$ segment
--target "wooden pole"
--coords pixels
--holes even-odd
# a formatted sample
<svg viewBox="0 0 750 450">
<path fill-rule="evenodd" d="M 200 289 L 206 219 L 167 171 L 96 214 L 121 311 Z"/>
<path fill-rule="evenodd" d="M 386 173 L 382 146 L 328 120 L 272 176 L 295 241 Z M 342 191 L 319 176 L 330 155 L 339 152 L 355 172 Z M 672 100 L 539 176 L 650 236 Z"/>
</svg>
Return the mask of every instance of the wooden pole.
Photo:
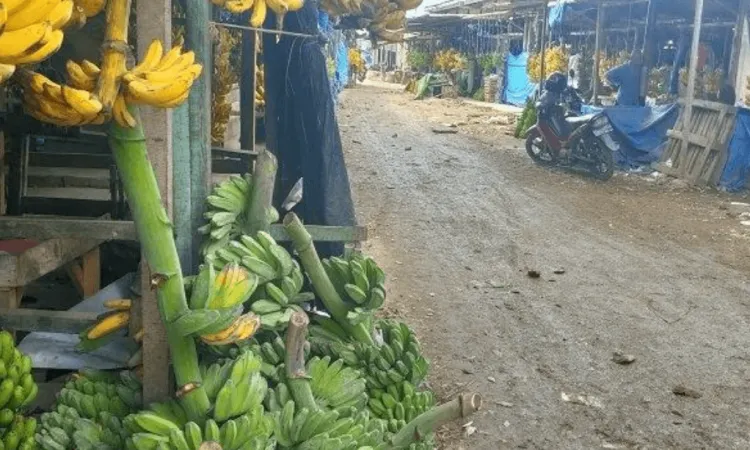
<svg viewBox="0 0 750 450">
<path fill-rule="evenodd" d="M 547 34 L 548 10 L 547 2 L 545 0 L 544 4 L 542 17 L 541 32 L 540 31 L 541 36 L 540 43 L 541 41 L 540 56 L 540 92 L 546 76 L 545 55 Z"/>
<path fill-rule="evenodd" d="M 251 31 L 243 31 L 240 83 L 240 127 L 241 131 L 240 142 L 240 148 L 247 150 L 254 150 L 256 130 L 255 102 L 256 78 L 255 69 L 257 61 L 256 43 L 258 39 L 257 32 Z M 250 167 L 244 169 L 250 171 Z"/>
<path fill-rule="evenodd" d="M 188 273 L 196 271 L 198 263 L 197 252 L 203 237 L 197 230 L 204 220 L 203 216 L 205 199 L 208 195 L 211 178 L 210 91 L 211 81 L 212 54 L 209 24 L 211 16 L 211 3 L 204 0 L 186 0 L 186 43 L 188 48 L 196 53 L 196 62 L 202 64 L 205 69 L 202 74 L 195 82 L 191 90 L 189 98 L 189 126 L 190 146 L 191 212 L 190 216 L 193 241 L 192 249 L 194 258 L 192 267 L 186 267 L 182 269 Z"/>
<path fill-rule="evenodd" d="M 746 26 L 746 22 L 750 1 L 750 0 L 740 0 L 738 18 L 735 26 L 731 52 L 730 64 L 727 72 L 728 82 L 737 92 L 737 76 L 743 36 Z"/>
<path fill-rule="evenodd" d="M 171 392 L 169 380 L 169 355 L 165 329 L 160 316 L 155 292 L 150 285 L 150 274 L 146 264 L 143 260 L 141 274 L 141 293 L 139 310 L 145 332 L 142 344 L 144 369 L 143 398 L 145 404 L 167 399 Z M 170 110 L 144 107 L 140 110 L 149 156 L 165 208 L 171 219 L 173 211 L 172 204 L 172 114 Z M 145 55 L 147 47 L 153 39 L 158 39 L 165 43 L 166 48 L 171 46 L 172 14 L 170 0 L 138 1 L 136 5 L 138 54 L 141 58 Z"/>
<path fill-rule="evenodd" d="M 604 13 L 605 9 L 601 3 L 597 3 L 597 15 L 595 33 L 594 63 L 593 72 L 593 88 L 592 99 L 591 101 L 593 105 L 599 105 L 599 88 L 601 81 L 599 77 L 600 63 L 601 39 L 601 34 L 604 18 Z"/>
<path fill-rule="evenodd" d="M 691 126 L 692 105 L 694 97 L 694 90 L 696 78 L 698 55 L 703 8 L 703 0 L 695 0 L 695 11 L 693 28 L 693 32 L 688 70 L 688 77 L 687 90 L 684 105 L 685 109 L 683 115 L 683 137 L 681 149 L 680 160 L 683 164 L 679 164 L 678 170 L 684 175 L 688 172 L 687 162 L 688 160 L 687 155 Z"/>
</svg>

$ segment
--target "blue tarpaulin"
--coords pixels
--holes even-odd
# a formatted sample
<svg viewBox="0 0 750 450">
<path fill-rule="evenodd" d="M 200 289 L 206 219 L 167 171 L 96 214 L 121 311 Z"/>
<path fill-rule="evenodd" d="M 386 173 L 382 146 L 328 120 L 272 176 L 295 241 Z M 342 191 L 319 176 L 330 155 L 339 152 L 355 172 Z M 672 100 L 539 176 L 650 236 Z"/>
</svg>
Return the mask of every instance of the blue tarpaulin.
<svg viewBox="0 0 750 450">
<path fill-rule="evenodd" d="M 601 108 L 585 105 L 583 109 L 584 115 L 601 111 L 608 117 L 620 140 L 620 150 L 614 155 L 616 164 L 622 168 L 633 168 L 650 164 L 657 161 L 660 157 L 667 139 L 667 131 L 673 127 L 678 117 L 679 107 L 675 104 L 650 107 L 626 107 L 622 106 Z"/>
<path fill-rule="evenodd" d="M 505 84 L 502 90 L 502 102 L 515 105 L 525 105 L 528 97 L 532 94 L 536 87 L 536 85 L 530 81 L 527 72 L 528 53 L 523 52 L 517 55 L 508 54 L 506 59 L 505 72 Z"/>
<path fill-rule="evenodd" d="M 750 175 L 750 110 L 743 108 L 739 108 L 737 113 L 734 130 L 728 146 L 728 154 L 727 161 L 723 170 L 719 185 L 728 191 L 738 191 L 744 189 L 747 183 L 748 175 Z"/>
</svg>

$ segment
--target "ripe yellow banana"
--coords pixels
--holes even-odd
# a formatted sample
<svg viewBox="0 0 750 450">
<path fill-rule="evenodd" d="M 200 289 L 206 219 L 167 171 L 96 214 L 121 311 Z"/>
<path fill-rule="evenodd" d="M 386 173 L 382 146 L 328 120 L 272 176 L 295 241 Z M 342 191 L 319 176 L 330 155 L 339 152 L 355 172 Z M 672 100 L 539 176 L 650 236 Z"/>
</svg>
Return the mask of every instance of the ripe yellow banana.
<svg viewBox="0 0 750 450">
<path fill-rule="evenodd" d="M 150 44 L 142 62 L 131 70 L 128 74 L 136 75 L 154 70 L 161 60 L 163 55 L 163 47 L 161 41 L 155 39 Z"/>
<path fill-rule="evenodd" d="M 296 11 L 300 10 L 303 6 L 304 4 L 304 0 L 288 0 L 286 3 L 287 7 L 289 11 Z"/>
<path fill-rule="evenodd" d="M 265 21 L 266 16 L 267 12 L 267 6 L 265 0 L 257 0 L 254 5 L 253 11 L 250 20 L 250 25 L 256 28 L 261 27 Z"/>
<path fill-rule="evenodd" d="M 288 8 L 287 4 L 285 0 L 267 0 L 266 3 L 269 8 L 278 16 L 282 16 L 288 12 Z"/>
<path fill-rule="evenodd" d="M 8 10 L 6 6 L 2 3 L 0 3 L 0 32 L 1 34 L 4 30 L 8 17 Z"/>
<path fill-rule="evenodd" d="M 142 73 L 142 77 L 149 82 L 160 83 L 172 81 L 181 73 L 187 70 L 194 64 L 195 58 L 194 52 L 190 51 L 181 56 L 169 67 L 160 70 L 156 70 Z"/>
<path fill-rule="evenodd" d="M 253 6 L 254 0 L 227 0 L 222 6 L 228 11 L 236 14 L 240 14 L 245 12 L 249 10 Z"/>
<path fill-rule="evenodd" d="M 132 305 L 132 300 L 128 299 L 112 299 L 104 301 L 104 306 L 109 309 L 123 311 L 131 309 Z"/>
<path fill-rule="evenodd" d="M 52 30 L 48 23 L 38 23 L 28 27 L 14 31 L 4 31 L 0 36 L 0 63 L 9 64 L 15 64 L 15 60 L 43 45 L 44 40 Z"/>
<path fill-rule="evenodd" d="M 63 0 L 55 7 L 45 19 L 46 21 L 50 23 L 53 29 L 58 30 L 66 26 L 70 22 L 73 15 L 74 8 L 74 4 L 72 0 Z"/>
<path fill-rule="evenodd" d="M 182 48 L 181 46 L 175 46 L 165 53 L 159 62 L 153 69 L 153 71 L 161 71 L 167 69 L 173 65 L 179 58 L 181 54 Z"/>
<path fill-rule="evenodd" d="M 27 0 L 4 0 L 3 3 L 4 3 L 9 15 L 14 13 L 17 12 L 20 8 L 26 4 Z"/>
<path fill-rule="evenodd" d="M 11 12 L 8 17 L 5 28 L 6 32 L 16 31 L 45 20 L 50 14 L 63 0 L 26 0 L 24 6 L 16 11 Z"/>
<path fill-rule="evenodd" d="M 106 0 L 76 0 L 76 6 L 79 7 L 88 18 L 95 16 L 102 12 L 106 4 Z"/>
<path fill-rule="evenodd" d="M 202 66 L 195 64 L 193 66 L 175 76 L 172 80 L 162 83 L 153 83 L 145 80 L 128 77 L 123 78 L 125 88 L 127 92 L 127 98 L 128 102 L 139 104 L 145 104 L 160 107 L 171 107 L 176 106 L 174 101 L 184 101 L 195 79 L 201 74 Z"/>
<path fill-rule="evenodd" d="M 130 319 L 130 312 L 118 312 L 113 314 L 108 315 L 95 324 L 88 332 L 87 335 L 88 339 L 94 340 L 103 337 L 127 326 Z"/>
<path fill-rule="evenodd" d="M 13 65 L 0 64 L 0 84 L 3 84 L 5 82 L 15 73 L 16 67 L 17 66 Z"/>
<path fill-rule="evenodd" d="M 55 53 L 61 48 L 64 38 L 64 33 L 60 30 L 56 30 L 51 33 L 46 41 L 34 51 L 19 57 L 15 58 L 15 64 L 21 65 L 26 64 L 35 64 L 44 61 Z"/>
<path fill-rule="evenodd" d="M 90 117 L 92 119 L 98 115 L 103 109 L 103 104 L 93 95 L 89 91 L 80 90 L 67 86 L 63 85 L 61 91 L 66 104 L 70 106 L 77 112 L 85 117 Z"/>
<path fill-rule="evenodd" d="M 90 77 L 97 77 L 101 72 L 100 68 L 95 64 L 87 60 L 83 60 L 80 65 L 84 72 Z"/>
<path fill-rule="evenodd" d="M 85 123 L 85 118 L 76 112 L 71 110 L 68 106 L 52 101 L 37 98 L 32 93 L 24 93 L 24 108 L 27 114 L 41 121 L 63 127 L 78 126 Z"/>
<path fill-rule="evenodd" d="M 201 340 L 207 344 L 212 345 L 225 345 L 249 339 L 257 332 L 260 327 L 260 318 L 252 313 L 247 313 L 238 318 L 226 329 L 214 334 L 206 335 L 201 336 Z"/>
<path fill-rule="evenodd" d="M 82 66 L 69 59 L 66 63 L 66 67 L 68 83 L 73 87 L 91 92 L 96 88 L 96 78 L 91 76 L 85 72 Z"/>
<path fill-rule="evenodd" d="M 127 128 L 132 128 L 136 126 L 137 122 L 135 118 L 131 115 L 128 109 L 127 104 L 123 95 L 119 94 L 116 99 L 114 103 L 112 112 L 114 120 L 122 127 Z"/>
</svg>

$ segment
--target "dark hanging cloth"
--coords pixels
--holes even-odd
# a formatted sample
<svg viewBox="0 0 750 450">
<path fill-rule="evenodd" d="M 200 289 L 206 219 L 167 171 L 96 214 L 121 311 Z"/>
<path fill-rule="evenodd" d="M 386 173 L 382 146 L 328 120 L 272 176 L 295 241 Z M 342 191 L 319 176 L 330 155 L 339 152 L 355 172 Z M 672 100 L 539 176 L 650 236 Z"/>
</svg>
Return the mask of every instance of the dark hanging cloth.
<svg viewBox="0 0 750 450">
<path fill-rule="evenodd" d="M 266 101 L 266 146 L 278 157 L 279 165 L 274 203 L 278 208 L 297 180 L 302 177 L 304 181 L 303 200 L 293 209 L 306 224 L 345 226 L 355 226 L 354 209 L 350 189 L 327 71 L 326 59 L 322 49 L 325 39 L 318 31 L 317 2 L 308 1 L 300 11 L 286 14 L 284 30 L 315 36 L 311 38 L 282 36 L 278 44 L 276 35 L 264 33 L 263 60 L 265 65 Z M 322 257 L 342 254 L 343 244 L 324 244 L 315 245 Z M 275 17 L 270 13 L 265 28 L 275 28 Z"/>
</svg>

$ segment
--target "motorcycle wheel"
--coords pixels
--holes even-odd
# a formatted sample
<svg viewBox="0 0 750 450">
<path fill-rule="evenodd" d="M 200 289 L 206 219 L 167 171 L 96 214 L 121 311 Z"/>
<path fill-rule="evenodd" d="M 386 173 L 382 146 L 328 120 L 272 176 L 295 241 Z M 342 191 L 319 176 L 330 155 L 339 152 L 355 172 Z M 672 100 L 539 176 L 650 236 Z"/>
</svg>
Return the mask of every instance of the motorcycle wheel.
<svg viewBox="0 0 750 450">
<path fill-rule="evenodd" d="M 595 147 L 593 154 L 595 161 L 592 166 L 591 171 L 592 175 L 597 179 L 603 181 L 609 180 L 612 176 L 614 171 L 614 165 L 613 152 L 598 139 L 594 139 L 591 145 Z"/>
<path fill-rule="evenodd" d="M 549 148 L 538 130 L 534 129 L 527 134 L 525 146 L 527 153 L 535 163 L 544 166 L 553 166 L 556 162 L 554 155 L 550 152 Z"/>
</svg>

